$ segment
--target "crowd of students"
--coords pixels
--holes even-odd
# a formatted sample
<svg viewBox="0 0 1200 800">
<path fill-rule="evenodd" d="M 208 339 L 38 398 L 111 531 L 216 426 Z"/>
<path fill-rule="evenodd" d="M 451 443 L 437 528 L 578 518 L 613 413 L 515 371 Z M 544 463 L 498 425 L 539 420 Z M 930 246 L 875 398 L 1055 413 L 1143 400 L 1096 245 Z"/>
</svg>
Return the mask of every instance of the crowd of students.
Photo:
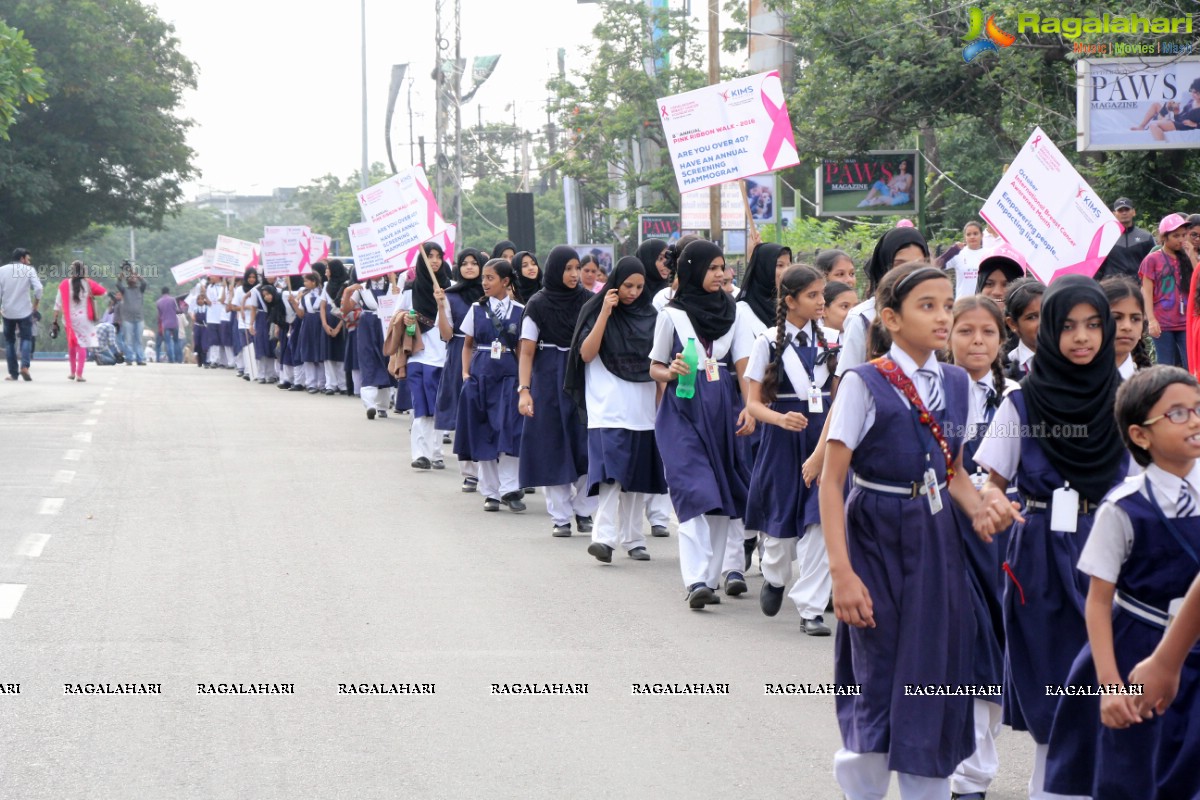
<svg viewBox="0 0 1200 800">
<path fill-rule="evenodd" d="M 553 537 L 589 534 L 589 556 L 609 565 L 620 550 L 632 561 L 649 561 L 646 534 L 666 537 L 674 514 L 685 602 L 699 611 L 748 591 L 747 571 L 759 551 L 762 613 L 777 616 L 789 587 L 807 635 L 829 635 L 823 616 L 830 601 L 838 619 L 833 671 L 841 692 L 836 704 L 843 745 L 833 763 L 848 798 L 883 798 L 895 771 L 903 798 L 983 797 L 999 768 L 995 740 L 1004 725 L 1033 736 L 1037 754 L 1029 797 L 1198 797 L 1200 653 L 1177 643 L 1146 671 L 1184 670 L 1174 703 L 1154 710 L 1123 693 L 1080 696 L 1081 687 L 1125 687 L 1134 664 L 1150 656 L 1175 607 L 1200 570 L 1200 385 L 1185 369 L 1153 364 L 1148 305 L 1158 314 L 1164 282 L 1151 264 L 1142 287 L 1129 277 L 1063 277 L 1046 287 L 1030 275 L 1022 254 L 970 224 L 963 244 L 936 261 L 918 229 L 900 226 L 883 234 L 860 273 L 845 251 L 827 250 L 805 265 L 780 244 L 757 244 L 734 299 L 721 247 L 700 238 L 649 242 L 616 263 L 598 291 L 586 289 L 576 251 L 556 246 L 544 260 L 505 241 L 486 253 L 464 248 L 451 268 L 433 243 L 410 280 L 357 281 L 336 258 L 297 279 L 261 284 L 253 270 L 236 283 L 203 283 L 188 298 L 200 360 L 291 391 L 359 394 L 368 420 L 410 410 L 413 469 L 445 469 L 444 441 L 452 441 L 464 492 L 481 495 L 484 512 L 523 512 L 529 487 L 543 488 Z M 1161 224 L 1165 270 L 1173 266 L 1175 218 Z M 402 294 L 388 329 L 380 322 L 381 297 Z"/>
</svg>

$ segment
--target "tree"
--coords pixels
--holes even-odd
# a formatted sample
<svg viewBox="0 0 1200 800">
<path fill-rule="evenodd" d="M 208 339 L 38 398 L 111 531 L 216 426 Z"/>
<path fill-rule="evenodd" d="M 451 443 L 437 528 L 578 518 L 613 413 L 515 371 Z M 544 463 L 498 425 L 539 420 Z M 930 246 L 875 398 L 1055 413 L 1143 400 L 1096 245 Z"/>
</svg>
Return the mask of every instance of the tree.
<svg viewBox="0 0 1200 800">
<path fill-rule="evenodd" d="M 17 118 L 19 106 L 30 105 L 45 99 L 45 82 L 41 70 L 36 66 L 34 50 L 20 30 L 10 27 L 0 17 L 0 139 L 9 140 L 8 130 Z"/>
<path fill-rule="evenodd" d="M 94 223 L 157 228 L 181 198 L 182 185 L 196 174 L 184 136 L 191 123 L 175 116 L 184 91 L 195 86 L 194 65 L 179 52 L 173 28 L 137 0 L 0 0 L 0 16 L 24 30 L 29 42 L 38 49 L 46 83 L 46 101 L 20 115 L 10 130 L 11 142 L 0 162 L 0 242 L 38 248 L 66 241 Z"/>
</svg>

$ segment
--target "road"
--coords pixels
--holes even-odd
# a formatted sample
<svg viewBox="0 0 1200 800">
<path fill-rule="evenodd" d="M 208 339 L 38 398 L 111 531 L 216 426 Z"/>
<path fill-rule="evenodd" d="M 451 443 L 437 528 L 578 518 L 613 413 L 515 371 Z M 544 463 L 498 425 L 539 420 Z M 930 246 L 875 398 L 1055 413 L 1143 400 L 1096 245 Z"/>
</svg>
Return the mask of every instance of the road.
<svg viewBox="0 0 1200 800">
<path fill-rule="evenodd" d="M 65 365 L 36 363 L 33 383 L 0 384 L 0 599 L 0 686 L 20 683 L 20 694 L 0 693 L 0 770 L 6 796 L 28 800 L 73 798 L 722 797 L 840 798 L 830 765 L 840 741 L 830 697 L 766 695 L 766 683 L 821 683 L 832 680 L 832 640 L 805 637 L 791 608 L 770 620 L 758 611 L 756 574 L 749 595 L 700 613 L 685 606 L 674 538 L 649 540 L 652 562 L 601 565 L 585 554 L 588 538 L 553 539 L 540 492 L 524 515 L 483 513 L 481 497 L 461 494 L 456 471 L 415 473 L 408 467 L 408 416 L 367 422 L 356 399 L 290 393 L 183 365 L 88 367 L 86 384 L 67 382 Z M 1020 798 L 1033 761 L 1029 738 L 1008 731 L 1001 739 L 1002 770 L 988 798 Z M 634 683 L 729 684 L 724 695 L 634 695 Z M 493 694 L 493 684 L 587 684 L 587 694 Z M 338 684 L 434 684 L 433 694 L 344 694 Z M 200 694 L 198 684 L 262 685 L 291 693 Z M 66 685 L 128 685 L 161 693 L 67 694 Z"/>
</svg>

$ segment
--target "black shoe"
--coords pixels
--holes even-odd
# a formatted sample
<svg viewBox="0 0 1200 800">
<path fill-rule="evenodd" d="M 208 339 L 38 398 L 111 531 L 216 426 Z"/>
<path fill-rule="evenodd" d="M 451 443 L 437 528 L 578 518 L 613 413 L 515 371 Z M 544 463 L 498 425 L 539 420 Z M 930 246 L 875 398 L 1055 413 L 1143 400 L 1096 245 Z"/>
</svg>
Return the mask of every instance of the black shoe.
<svg viewBox="0 0 1200 800">
<path fill-rule="evenodd" d="M 951 792 L 951 800 L 986 800 L 986 792 L 973 792 L 963 793 Z"/>
<path fill-rule="evenodd" d="M 656 525 L 651 528 L 651 537 L 664 538 L 669 537 L 669 530 L 666 526 Z"/>
<path fill-rule="evenodd" d="M 451 444 L 452 442 L 451 436 L 448 434 L 443 434 L 442 444 Z"/>
<path fill-rule="evenodd" d="M 291 388 L 292 384 L 289 382 L 281 382 L 276 384 L 276 388 L 283 390 L 287 390 Z"/>
<path fill-rule="evenodd" d="M 319 394 L 319 390 L 314 388 L 311 388 L 307 389 L 307 393 L 314 395 Z"/>
<path fill-rule="evenodd" d="M 697 610 L 702 609 L 709 604 L 715 604 L 716 596 L 711 588 L 701 582 L 690 587 L 688 591 L 687 600 L 689 607 Z"/>
<path fill-rule="evenodd" d="M 766 616 L 772 617 L 777 615 L 781 608 L 784 595 L 784 586 L 777 587 L 772 585 L 764 580 L 760 593 L 760 608 Z"/>
<path fill-rule="evenodd" d="M 374 420 L 377 415 L 376 409 L 372 408 L 368 408 L 366 411 L 366 415 L 368 420 Z"/>
<path fill-rule="evenodd" d="M 552 537 L 565 538 L 572 536 L 572 529 L 569 523 L 568 524 L 558 525 L 554 525 L 552 531 Z"/>
<path fill-rule="evenodd" d="M 288 392 L 294 392 L 305 391 L 305 387 L 299 384 L 293 384 L 288 387 Z"/>
<path fill-rule="evenodd" d="M 724 584 L 724 591 L 726 595 L 733 597 L 739 596 L 749 590 L 742 574 L 737 572 L 730 572 L 726 577 Z"/>
<path fill-rule="evenodd" d="M 493 498 L 487 498 L 484 502 L 484 510 L 488 512 L 498 512 L 500 508 L 500 501 Z"/>
<path fill-rule="evenodd" d="M 516 513 L 524 512 L 526 507 L 522 500 L 523 494 L 519 490 L 502 496 L 501 501 L 510 508 L 510 510 Z"/>
<path fill-rule="evenodd" d="M 531 487 L 526 487 L 521 490 L 524 495 L 530 495 L 535 493 L 535 488 Z"/>
<path fill-rule="evenodd" d="M 269 381 L 265 378 L 259 377 L 256 382 L 260 384 L 265 384 Z"/>
<path fill-rule="evenodd" d="M 382 409 L 378 411 L 378 417 L 381 419 L 385 419 L 389 416 L 388 415 L 387 411 Z"/>
<path fill-rule="evenodd" d="M 431 465 L 433 470 L 445 470 L 445 464 L 443 460 L 434 460 Z"/>
<path fill-rule="evenodd" d="M 477 492 L 477 488 L 478 482 L 476 478 L 464 478 L 462 486 L 462 493 L 473 493 Z"/>
<path fill-rule="evenodd" d="M 818 616 L 810 620 L 808 619 L 802 619 L 802 631 L 808 635 L 818 637 L 829 636 L 832 630 L 823 622 L 822 616 Z"/>
<path fill-rule="evenodd" d="M 611 563 L 612 559 L 613 548 L 600 542 L 593 542 L 588 546 L 587 551 L 590 555 L 594 556 L 597 560 L 603 563 Z"/>
<path fill-rule="evenodd" d="M 591 516 L 582 516 L 576 515 L 575 518 L 578 531 L 582 533 L 589 533 L 593 531 L 594 524 Z"/>
<path fill-rule="evenodd" d="M 332 396 L 337 394 L 337 391 L 333 389 L 325 389 L 324 391 L 324 395 L 328 396 Z"/>
<path fill-rule="evenodd" d="M 757 535 L 753 538 L 745 539 L 743 544 L 745 560 L 745 571 L 749 573 L 752 563 L 754 553 L 758 543 L 758 538 Z"/>
<path fill-rule="evenodd" d="M 632 560 L 643 561 L 649 561 L 651 558 L 645 547 L 638 547 L 628 551 L 628 555 Z"/>
<path fill-rule="evenodd" d="M 411 462 L 411 468 L 422 470 L 427 470 L 431 469 L 431 463 L 429 459 L 424 457 L 420 457 Z"/>
</svg>

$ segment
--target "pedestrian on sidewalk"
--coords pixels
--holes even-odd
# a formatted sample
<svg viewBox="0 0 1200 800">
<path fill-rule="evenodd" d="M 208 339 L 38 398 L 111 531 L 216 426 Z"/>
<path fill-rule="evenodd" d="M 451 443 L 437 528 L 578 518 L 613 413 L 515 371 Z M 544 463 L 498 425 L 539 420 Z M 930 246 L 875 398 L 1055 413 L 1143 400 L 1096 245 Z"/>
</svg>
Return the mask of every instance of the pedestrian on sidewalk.
<svg viewBox="0 0 1200 800">
<path fill-rule="evenodd" d="M 89 348 L 100 347 L 95 325 L 97 318 L 93 297 L 106 295 L 106 288 L 88 277 L 84 263 L 78 260 L 71 263 L 71 278 L 60 283 L 56 295 L 53 328 L 58 329 L 60 316 L 63 320 L 68 345 L 69 379 L 84 383 L 83 374 Z"/>
<path fill-rule="evenodd" d="M 161 290 L 161 296 L 156 302 L 156 309 L 158 316 L 158 326 L 161 333 L 163 347 L 156 347 L 156 351 L 160 360 L 165 360 L 171 363 L 181 363 L 182 359 L 178 313 L 178 304 L 175 298 L 171 296 L 169 287 L 163 286 Z"/>
<path fill-rule="evenodd" d="M 16 381 L 19 376 L 26 381 L 32 380 L 29 370 L 33 347 L 33 321 L 44 289 L 33 265 L 29 251 L 23 248 L 13 250 L 11 262 L 0 268 L 0 315 L 3 319 L 3 333 L 5 341 L 8 371 L 7 381 Z M 20 353 L 17 344 L 18 338 L 20 342 Z"/>
<path fill-rule="evenodd" d="M 147 284 L 128 260 L 121 264 L 121 270 L 117 280 L 117 288 L 123 294 L 120 307 L 121 327 L 121 340 L 125 353 L 127 365 L 132 365 L 136 361 L 138 365 L 145 365 L 142 337 L 144 322 L 143 299 Z"/>
</svg>

